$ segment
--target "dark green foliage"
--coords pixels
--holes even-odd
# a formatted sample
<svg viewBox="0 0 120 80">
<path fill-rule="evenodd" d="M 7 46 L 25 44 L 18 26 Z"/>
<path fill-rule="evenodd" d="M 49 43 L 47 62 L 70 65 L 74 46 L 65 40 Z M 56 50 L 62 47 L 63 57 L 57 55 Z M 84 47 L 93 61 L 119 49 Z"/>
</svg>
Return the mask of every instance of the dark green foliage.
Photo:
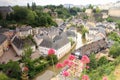
<svg viewBox="0 0 120 80">
<path fill-rule="evenodd" d="M 110 48 L 110 53 L 108 54 L 114 58 L 118 57 L 119 55 L 120 57 L 120 43 L 116 43 Z"/>
<path fill-rule="evenodd" d="M 108 63 L 108 61 L 104 55 L 103 57 L 101 57 L 98 61 L 98 66 L 101 66 Z"/>
<path fill-rule="evenodd" d="M 90 4 L 88 8 L 93 9 L 94 6 Z"/>
<path fill-rule="evenodd" d="M 77 12 L 81 11 L 80 10 L 79 8 L 73 7 L 74 8 L 70 8 L 70 14 L 75 16 L 76 14 L 77 16 Z"/>
<path fill-rule="evenodd" d="M 60 8 L 56 10 L 57 13 L 59 18 L 65 19 L 70 17 L 70 14 L 68 9 L 64 8 Z"/>
<path fill-rule="evenodd" d="M 39 6 L 36 6 L 35 2 L 34 4 L 33 2 L 31 8 L 21 7 L 17 6 L 13 7 L 14 11 L 15 12 L 8 14 L 10 15 L 7 15 L 6 19 L 7 21 L 2 22 L 1 20 L 0 24 L 4 27 L 8 27 L 8 20 L 11 25 L 13 23 L 11 21 L 17 22 L 14 24 L 18 23 L 16 24 L 25 24 L 30 25 L 34 27 L 45 26 L 43 27 L 53 26 L 57 26 L 57 24 L 53 21 L 51 16 L 47 13 L 44 13 L 42 12 L 43 8 Z"/>
<path fill-rule="evenodd" d="M 27 4 L 27 8 L 30 9 L 30 6 L 28 2 Z"/>
<path fill-rule="evenodd" d="M 47 56 L 47 61 L 49 61 L 49 64 L 52 65 L 53 65 L 52 62 L 52 58 L 55 65 L 58 61 L 57 56 L 55 55 L 49 55 L 51 56 Z"/>
<path fill-rule="evenodd" d="M 93 12 L 96 13 L 100 13 L 102 11 L 98 8 L 100 7 L 96 7 L 96 9 L 93 9 Z"/>
<path fill-rule="evenodd" d="M 33 11 L 36 10 L 36 3 L 34 2 L 32 2 L 32 6 L 31 7 Z"/>
<path fill-rule="evenodd" d="M 2 18 L 2 14 L 0 12 L 0 20 L 4 19 Z"/>
<path fill-rule="evenodd" d="M 111 32 L 108 36 L 108 38 L 119 43 L 120 43 L 120 36 L 115 32 Z"/>
<path fill-rule="evenodd" d="M 5 65 L 3 69 L 3 72 L 7 74 L 7 76 L 9 76 L 11 78 L 17 78 L 15 79 L 20 80 L 20 74 L 21 70 L 18 62 L 15 62 L 11 61 L 6 64 Z"/>
<path fill-rule="evenodd" d="M 88 71 L 89 72 L 96 69 L 97 67 L 97 62 L 95 56 L 95 54 L 92 54 L 89 56 L 90 62 L 88 65 L 90 67 Z"/>
<path fill-rule="evenodd" d="M 106 20 L 109 22 L 113 22 L 113 19 L 110 17 L 109 16 Z"/>
<path fill-rule="evenodd" d="M 88 16 L 83 16 L 83 19 L 88 19 Z"/>
<path fill-rule="evenodd" d="M 86 8 L 84 8 L 83 7 L 82 12 L 85 12 L 86 10 Z"/>
<path fill-rule="evenodd" d="M 8 27 L 8 22 L 5 20 L 0 20 L 0 25 L 5 28 Z"/>
<path fill-rule="evenodd" d="M 117 27 L 120 31 L 120 20 L 117 20 L 116 23 L 117 24 L 116 29 Z"/>
</svg>

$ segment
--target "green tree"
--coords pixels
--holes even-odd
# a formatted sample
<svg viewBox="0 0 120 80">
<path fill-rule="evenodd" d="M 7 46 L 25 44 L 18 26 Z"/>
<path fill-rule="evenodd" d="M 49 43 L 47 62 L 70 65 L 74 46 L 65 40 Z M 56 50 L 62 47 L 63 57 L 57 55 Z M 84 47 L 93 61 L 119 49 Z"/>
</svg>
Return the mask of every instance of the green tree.
<svg viewBox="0 0 120 80">
<path fill-rule="evenodd" d="M 89 60 L 90 58 L 90 63 L 87 65 L 90 67 L 88 71 L 89 72 L 96 69 L 97 67 L 97 61 L 95 57 L 95 54 L 93 52 L 91 55 L 90 53 Z"/>
<path fill-rule="evenodd" d="M 104 56 L 100 58 L 97 63 L 98 63 L 98 66 L 101 66 L 108 63 L 108 61 L 105 56 Z"/>
<path fill-rule="evenodd" d="M 2 14 L 0 12 L 0 20 L 2 20 Z"/>
<path fill-rule="evenodd" d="M 120 54 L 120 43 L 116 42 L 110 49 L 109 55 L 110 53 L 111 57 L 112 55 L 114 59 L 115 58 L 119 56 Z"/>
<path fill-rule="evenodd" d="M 120 43 L 120 36 L 115 32 L 111 32 L 108 37 L 110 39 L 119 43 Z"/>
<path fill-rule="evenodd" d="M 78 8 L 74 7 L 72 8 L 70 8 L 70 14 L 75 16 L 76 14 L 77 16 Z"/>
<path fill-rule="evenodd" d="M 113 19 L 110 17 L 109 16 L 106 20 L 108 21 L 106 22 L 113 22 Z"/>
<path fill-rule="evenodd" d="M 31 23 L 35 21 L 35 17 L 37 17 L 37 14 L 33 11 L 29 10 L 27 15 L 26 19 L 30 25 L 31 24 L 33 24 Z"/>
<path fill-rule="evenodd" d="M 120 20 L 117 20 L 116 23 L 117 24 L 116 29 L 117 27 L 120 31 Z"/>
<path fill-rule="evenodd" d="M 85 38 L 85 35 L 88 31 L 84 26 L 81 30 L 82 36 L 82 38 Z"/>
<path fill-rule="evenodd" d="M 32 6 L 31 7 L 33 11 L 36 10 L 36 3 L 34 2 L 32 2 Z"/>
<path fill-rule="evenodd" d="M 86 8 L 84 8 L 83 7 L 82 12 L 85 12 L 86 10 Z"/>
<path fill-rule="evenodd" d="M 93 9 L 93 5 L 90 4 L 88 8 Z"/>
<path fill-rule="evenodd" d="M 22 22 L 26 21 L 26 18 L 28 14 L 28 9 L 26 8 L 21 7 L 17 6 L 15 6 L 14 9 L 14 19 L 17 21 L 22 21 L 20 22 L 24 21 Z"/>
<path fill-rule="evenodd" d="M 4 73 L 0 73 L 0 80 L 9 80 L 9 79 Z"/>
<path fill-rule="evenodd" d="M 100 13 L 101 9 L 100 11 L 99 7 L 95 7 L 97 8 L 92 11 L 95 13 Z"/>
<path fill-rule="evenodd" d="M 0 20 L 0 25 L 5 28 L 8 27 L 8 22 L 5 20 Z"/>
<path fill-rule="evenodd" d="M 22 59 L 25 64 L 28 64 L 29 61 L 31 61 L 30 57 L 32 53 L 32 49 L 30 47 L 26 46 L 24 49 L 23 55 Z"/>
<path fill-rule="evenodd" d="M 30 9 L 30 6 L 28 2 L 27 4 L 27 8 Z"/>
<path fill-rule="evenodd" d="M 18 80 L 20 79 L 20 74 L 21 70 L 18 62 L 11 61 L 9 62 L 5 65 L 5 66 L 3 70 L 3 73 L 4 71 L 7 75 L 8 76 L 12 78 L 16 78 Z"/>
<path fill-rule="evenodd" d="M 99 7 L 96 8 L 96 13 L 99 13 L 100 11 Z"/>
</svg>

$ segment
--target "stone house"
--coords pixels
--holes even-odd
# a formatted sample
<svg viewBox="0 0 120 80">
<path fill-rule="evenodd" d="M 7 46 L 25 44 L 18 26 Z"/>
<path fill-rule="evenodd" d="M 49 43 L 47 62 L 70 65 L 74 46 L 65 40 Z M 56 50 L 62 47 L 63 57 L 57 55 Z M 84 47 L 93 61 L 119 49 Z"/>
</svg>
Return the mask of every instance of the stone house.
<svg viewBox="0 0 120 80">
<path fill-rule="evenodd" d="M 3 19 L 6 19 L 6 16 L 13 12 L 13 9 L 9 6 L 7 7 L 0 7 L 0 14 L 2 15 Z"/>
<path fill-rule="evenodd" d="M 60 59 L 71 49 L 71 44 L 68 39 L 66 35 L 58 35 L 56 36 L 52 39 L 48 37 L 44 37 L 42 42 L 41 43 L 38 48 L 41 54 L 44 55 L 48 55 L 48 50 L 51 48 L 55 49 L 55 53 L 56 51 L 55 55 L 57 55 L 57 58 Z"/>
<path fill-rule="evenodd" d="M 19 28 L 16 28 L 17 36 L 22 37 L 20 38 L 25 38 L 30 35 L 33 35 L 32 28 L 31 26 L 23 26 Z"/>
<path fill-rule="evenodd" d="M 0 58 L 4 53 L 4 51 L 8 50 L 8 46 L 9 44 L 6 36 L 2 34 L 0 34 Z"/>
<path fill-rule="evenodd" d="M 97 39 L 94 41 L 86 44 L 81 47 L 74 52 L 75 54 L 75 52 L 79 52 L 80 53 L 76 55 L 78 56 L 81 55 L 79 56 L 86 54 L 86 55 L 90 55 L 92 53 L 96 53 L 102 50 L 103 49 L 107 48 L 107 42 L 105 38 L 101 38 Z"/>
<path fill-rule="evenodd" d="M 25 48 L 27 46 L 31 48 L 33 52 L 36 50 L 36 46 L 35 45 L 31 40 L 26 38 L 27 39 L 22 39 L 19 37 L 16 36 L 12 39 L 11 44 L 13 48 L 17 54 L 18 56 L 22 56 Z"/>
</svg>

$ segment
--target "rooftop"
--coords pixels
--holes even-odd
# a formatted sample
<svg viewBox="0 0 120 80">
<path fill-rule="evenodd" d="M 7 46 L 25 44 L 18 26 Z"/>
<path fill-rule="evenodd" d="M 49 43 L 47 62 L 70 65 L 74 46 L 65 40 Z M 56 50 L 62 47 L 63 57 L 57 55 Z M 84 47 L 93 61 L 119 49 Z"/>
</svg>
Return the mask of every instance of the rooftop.
<svg viewBox="0 0 120 80">
<path fill-rule="evenodd" d="M 7 38 L 5 35 L 1 34 L 0 35 L 0 46 Z"/>
</svg>

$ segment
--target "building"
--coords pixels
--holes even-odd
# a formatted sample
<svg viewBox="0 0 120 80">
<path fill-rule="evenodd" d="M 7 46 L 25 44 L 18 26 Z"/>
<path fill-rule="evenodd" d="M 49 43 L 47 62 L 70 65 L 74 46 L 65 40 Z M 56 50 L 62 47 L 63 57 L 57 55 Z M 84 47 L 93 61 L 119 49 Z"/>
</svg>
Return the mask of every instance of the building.
<svg viewBox="0 0 120 80">
<path fill-rule="evenodd" d="M 96 53 L 106 48 L 107 48 L 108 45 L 106 39 L 104 38 L 95 38 L 97 39 L 93 41 L 82 46 L 73 53 L 74 54 L 78 57 L 84 55 L 84 54 L 89 55 L 92 53 Z"/>
<path fill-rule="evenodd" d="M 51 9 L 46 8 L 42 11 L 45 13 L 51 12 Z"/>
<path fill-rule="evenodd" d="M 110 8 L 108 12 L 108 15 L 114 17 L 119 17 L 120 19 L 120 8 L 119 7 L 117 8 Z"/>
<path fill-rule="evenodd" d="M 87 16 L 91 16 L 93 11 L 92 9 L 86 9 L 85 14 L 86 12 Z"/>
<path fill-rule="evenodd" d="M 7 7 L 0 7 L 0 14 L 2 15 L 3 19 L 6 19 L 6 16 L 10 14 L 12 11 L 13 13 L 13 9 L 9 6 Z"/>
<path fill-rule="evenodd" d="M 88 41 L 92 41 L 96 39 L 98 37 L 100 37 L 105 38 L 106 34 L 106 32 L 104 28 L 103 29 L 101 25 L 100 27 L 93 27 L 89 28 L 89 32 L 85 34 L 86 40 Z M 101 35 L 102 35 L 102 36 L 101 37 Z"/>
<path fill-rule="evenodd" d="M 22 37 L 20 38 L 24 38 L 28 36 L 33 34 L 32 29 L 32 27 L 30 26 L 23 26 L 19 28 L 16 28 L 17 36 Z"/>
<path fill-rule="evenodd" d="M 24 47 L 30 47 L 34 53 L 35 49 L 36 51 L 36 46 L 35 45 L 31 40 L 26 38 L 27 39 L 22 39 L 19 37 L 16 36 L 12 39 L 11 44 L 13 48 L 17 54 L 18 56 L 22 56 L 24 51 L 24 49 L 27 49 Z"/>
<path fill-rule="evenodd" d="M 108 18 L 108 10 L 102 10 L 101 13 L 103 15 L 102 18 L 104 19 Z"/>
<path fill-rule="evenodd" d="M 2 34 L 0 34 L 0 58 L 4 53 L 4 51 L 8 50 L 8 41 L 6 36 Z"/>
<path fill-rule="evenodd" d="M 51 48 L 55 49 L 55 53 L 56 51 L 55 55 L 57 55 L 57 58 L 60 59 L 71 49 L 71 44 L 68 39 L 66 35 L 58 35 L 56 36 L 52 39 L 48 37 L 44 37 L 42 42 L 41 43 L 38 48 L 41 54 L 44 55 L 48 55 L 48 50 Z"/>
</svg>

